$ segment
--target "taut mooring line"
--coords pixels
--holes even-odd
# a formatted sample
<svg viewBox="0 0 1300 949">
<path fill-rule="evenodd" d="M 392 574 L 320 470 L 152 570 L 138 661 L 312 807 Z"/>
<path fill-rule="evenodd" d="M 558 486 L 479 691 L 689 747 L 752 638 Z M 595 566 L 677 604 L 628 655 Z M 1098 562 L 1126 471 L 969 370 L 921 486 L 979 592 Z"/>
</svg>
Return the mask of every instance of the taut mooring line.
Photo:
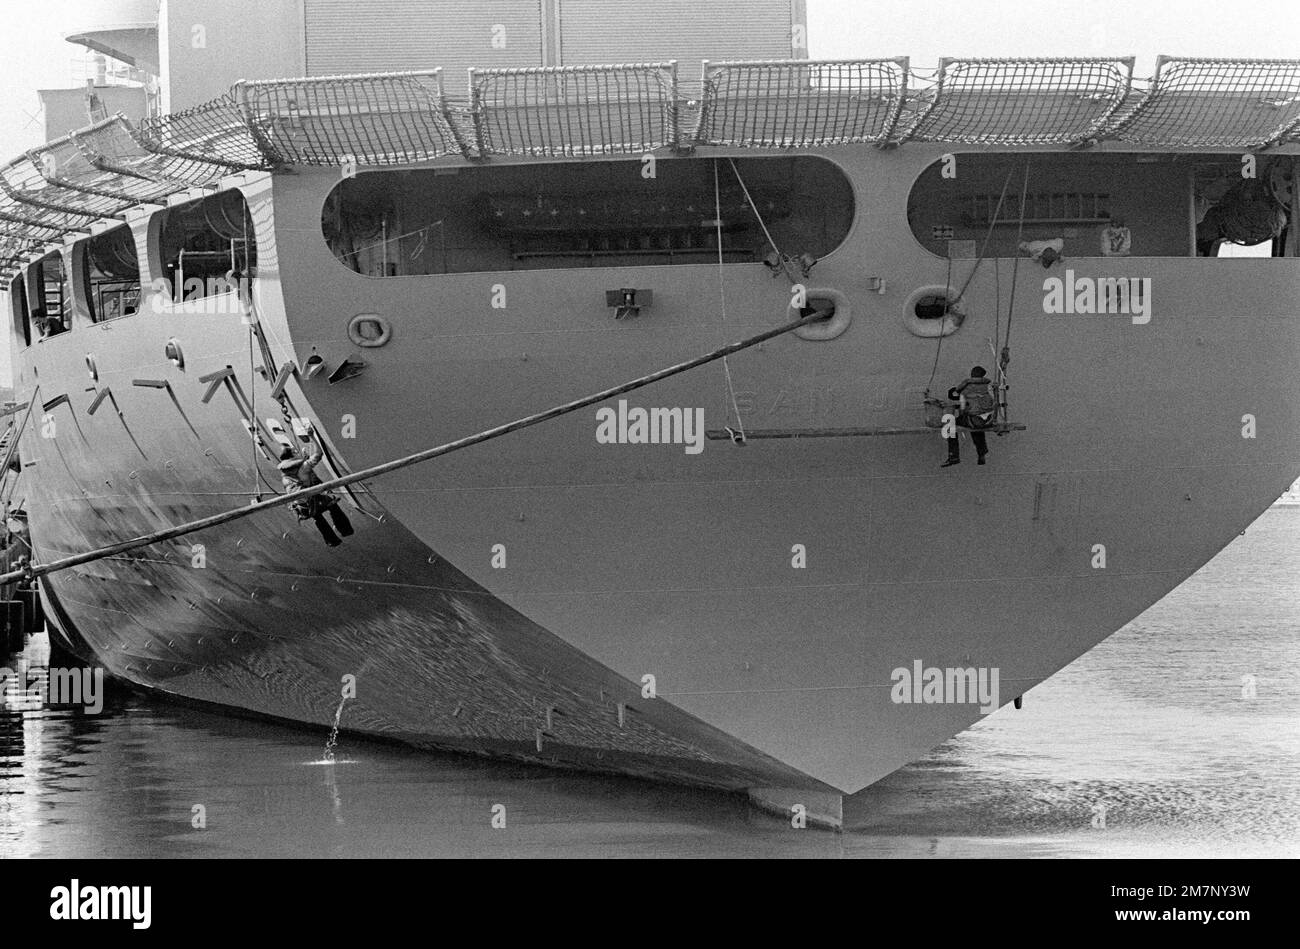
<svg viewBox="0 0 1300 949">
<path fill-rule="evenodd" d="M 783 325 L 686 361 L 584 397 L 448 443 L 310 487 L 253 503 L 247 506 L 151 533 L 113 545 L 1 575 L 0 583 L 41 576 L 217 526 L 296 501 L 367 480 L 481 443 L 558 417 L 698 367 L 792 331 L 809 322 L 826 318 L 820 310 Z"/>
</svg>

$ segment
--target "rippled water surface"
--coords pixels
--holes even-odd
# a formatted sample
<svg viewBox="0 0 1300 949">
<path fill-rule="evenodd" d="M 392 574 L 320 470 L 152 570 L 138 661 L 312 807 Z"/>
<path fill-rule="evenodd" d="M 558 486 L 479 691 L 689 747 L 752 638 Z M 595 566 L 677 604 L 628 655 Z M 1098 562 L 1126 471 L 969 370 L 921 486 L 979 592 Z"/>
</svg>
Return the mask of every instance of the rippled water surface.
<svg viewBox="0 0 1300 949">
<path fill-rule="evenodd" d="M 323 760 L 326 734 L 186 710 L 118 690 L 98 717 L 57 709 L 0 709 L 0 856 L 951 856 L 955 855 L 1176 856 L 1300 856 L 1300 507 L 1269 511 L 1215 560 L 1157 606 L 1027 696 L 1022 711 L 1005 708 L 847 803 L 845 834 L 795 829 L 731 796 L 428 753 L 341 736 L 332 764 Z M 494 805 L 504 805 L 506 828 L 491 828 Z M 28 644 L 27 658 L 39 661 L 44 643 L 39 637 Z M 193 827 L 198 806 L 207 827 Z"/>
</svg>

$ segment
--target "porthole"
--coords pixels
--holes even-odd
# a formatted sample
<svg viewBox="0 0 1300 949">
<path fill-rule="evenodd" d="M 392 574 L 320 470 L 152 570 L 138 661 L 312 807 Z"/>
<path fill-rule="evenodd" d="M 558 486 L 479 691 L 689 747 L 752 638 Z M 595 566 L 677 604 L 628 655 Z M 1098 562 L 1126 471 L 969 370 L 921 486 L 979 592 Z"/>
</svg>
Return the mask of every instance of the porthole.
<svg viewBox="0 0 1300 949">
<path fill-rule="evenodd" d="M 847 297 L 837 290 L 819 288 L 806 290 L 806 306 L 810 309 L 827 311 L 831 314 L 826 318 L 803 325 L 794 330 L 794 334 L 802 339 L 813 341 L 825 341 L 837 338 L 848 329 L 852 318 L 851 308 Z M 789 315 L 790 320 L 799 318 L 800 312 L 791 305 Z"/>
<path fill-rule="evenodd" d="M 348 326 L 348 336 L 355 345 L 368 348 L 372 348 L 385 345 L 391 337 L 392 332 L 389 324 L 384 318 L 375 314 L 360 314 L 353 317 Z"/>
<path fill-rule="evenodd" d="M 968 315 L 965 302 L 958 298 L 956 289 L 945 285 L 930 285 L 917 288 L 908 298 L 903 307 L 903 321 L 910 332 L 919 337 L 926 338 L 946 337 L 959 330 Z"/>
</svg>

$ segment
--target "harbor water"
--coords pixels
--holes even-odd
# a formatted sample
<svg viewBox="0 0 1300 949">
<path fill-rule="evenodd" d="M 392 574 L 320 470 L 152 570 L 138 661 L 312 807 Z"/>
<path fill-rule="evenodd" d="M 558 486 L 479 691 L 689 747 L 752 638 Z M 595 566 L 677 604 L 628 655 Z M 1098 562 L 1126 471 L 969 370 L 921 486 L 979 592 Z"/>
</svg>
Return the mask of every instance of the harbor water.
<svg viewBox="0 0 1300 949">
<path fill-rule="evenodd" d="M 111 686 L 102 712 L 48 708 L 12 692 L 0 709 L 0 857 L 605 857 L 1300 856 L 1300 507 L 1275 507 L 1179 589 L 1095 649 L 1026 695 L 1021 711 L 1008 706 L 846 803 L 844 833 L 792 828 L 790 819 L 756 812 L 737 796 L 415 750 L 356 738 L 344 731 L 327 751 L 328 730 L 283 726 L 188 709 Z M 5 665 L 44 662 L 45 639 L 36 637 Z"/>
</svg>

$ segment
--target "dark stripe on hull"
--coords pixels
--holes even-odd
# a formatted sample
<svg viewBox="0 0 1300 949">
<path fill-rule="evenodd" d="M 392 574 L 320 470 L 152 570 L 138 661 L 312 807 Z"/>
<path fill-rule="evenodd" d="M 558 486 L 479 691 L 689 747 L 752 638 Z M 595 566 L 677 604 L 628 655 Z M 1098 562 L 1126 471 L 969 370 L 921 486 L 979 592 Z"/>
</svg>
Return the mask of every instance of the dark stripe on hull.
<svg viewBox="0 0 1300 949">
<path fill-rule="evenodd" d="M 730 789 L 774 784 L 820 788 L 819 784 L 660 701 L 642 699 L 638 688 L 525 618 L 473 583 L 388 518 L 382 523 L 353 510 L 358 533 L 337 550 L 327 549 L 309 526 L 294 527 L 288 514 L 265 516 L 195 537 L 206 549 L 207 566 L 195 569 L 182 550 L 108 561 L 55 575 L 52 599 L 74 615 L 79 636 L 110 673 L 142 687 L 214 705 L 233 706 L 269 717 L 329 726 L 339 706 L 344 675 L 356 676 L 356 698 L 345 702 L 341 723 L 346 730 L 431 747 Z M 195 516 L 197 510 L 187 504 L 174 518 Z"/>
</svg>

